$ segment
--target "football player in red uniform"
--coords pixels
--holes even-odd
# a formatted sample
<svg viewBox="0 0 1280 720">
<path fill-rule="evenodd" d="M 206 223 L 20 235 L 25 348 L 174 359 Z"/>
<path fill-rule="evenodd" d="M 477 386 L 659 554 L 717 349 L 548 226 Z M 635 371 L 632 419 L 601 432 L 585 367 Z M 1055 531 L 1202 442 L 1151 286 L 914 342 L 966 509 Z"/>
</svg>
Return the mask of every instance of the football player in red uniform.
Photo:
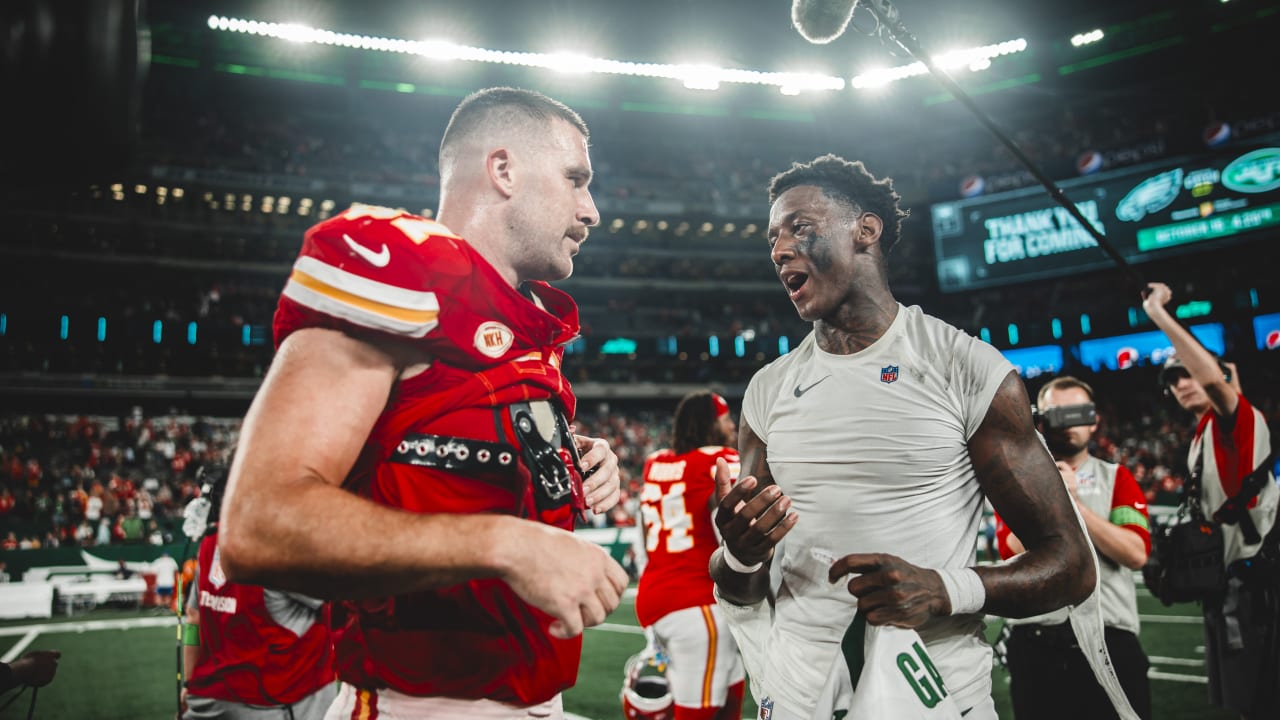
<svg viewBox="0 0 1280 720">
<path fill-rule="evenodd" d="M 592 176 L 586 125 L 574 111 L 540 93 L 493 87 L 463 99 L 445 131 L 440 150 L 441 197 L 437 221 L 390 209 L 359 205 L 309 230 L 274 317 L 277 354 L 245 420 L 225 502 L 220 544 L 222 566 L 234 582 L 264 583 L 333 600 L 338 674 L 344 685 L 329 714 L 334 717 L 557 717 L 563 713 L 560 693 L 577 679 L 582 628 L 600 623 L 617 605 L 628 580 L 625 572 L 602 548 L 571 533 L 575 516 L 589 507 L 606 512 L 620 497 L 617 458 L 606 442 L 573 435 L 569 428 L 576 400 L 560 368 L 563 346 L 579 335 L 578 313 L 571 298 L 545 283 L 571 275 L 574 257 L 599 217 L 588 187 Z"/>
<path fill-rule="evenodd" d="M 667 660 L 666 676 L 675 705 L 674 720 L 740 719 L 744 690 L 744 671 L 739 653 L 713 596 L 713 585 L 708 569 L 711 556 L 720 543 L 711 517 L 715 503 L 716 459 L 723 458 L 736 478 L 739 463 L 736 428 L 725 399 L 709 390 L 687 394 L 677 406 L 673 425 L 674 447 L 657 451 L 646 460 L 641 505 L 648 561 L 639 584 L 635 611 L 641 624 L 652 631 Z"/>
<path fill-rule="evenodd" d="M 202 467 L 200 476 L 207 479 L 199 498 L 188 506 L 183 530 L 199 545 L 193 585 L 189 588 L 183 628 L 181 716 L 184 720 L 215 718 L 286 717 L 296 720 L 322 720 L 337 694 L 328 608 L 321 601 L 287 592 L 229 582 L 221 566 L 216 542 L 225 463 Z"/>
</svg>

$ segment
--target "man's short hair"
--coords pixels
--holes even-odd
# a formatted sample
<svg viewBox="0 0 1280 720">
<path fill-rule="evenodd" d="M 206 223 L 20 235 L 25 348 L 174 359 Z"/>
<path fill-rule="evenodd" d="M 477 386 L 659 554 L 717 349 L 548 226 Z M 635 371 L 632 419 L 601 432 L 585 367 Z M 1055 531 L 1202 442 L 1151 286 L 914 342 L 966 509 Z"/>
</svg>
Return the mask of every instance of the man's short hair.
<svg viewBox="0 0 1280 720">
<path fill-rule="evenodd" d="M 861 161 L 849 161 L 833 154 L 827 154 L 807 163 L 793 163 L 789 169 L 772 178 L 768 190 L 770 204 L 774 203 L 781 194 L 795 187 L 809 185 L 819 187 L 825 195 L 847 206 L 855 212 L 871 212 L 880 217 L 884 225 L 883 235 L 886 240 L 885 247 L 892 247 L 901 237 L 901 221 L 909 216 L 909 212 L 899 207 L 900 195 L 894 190 L 892 178 L 877 179 L 869 172 Z"/>
<path fill-rule="evenodd" d="M 538 92 L 525 89 L 506 87 L 495 87 L 477 91 L 463 99 L 454 111 L 444 133 L 440 148 L 440 167 L 444 171 L 448 154 L 464 140 L 479 131 L 490 128 L 507 127 L 520 123 L 540 123 L 545 124 L 557 119 L 567 122 L 589 140 L 589 129 L 577 112 L 562 103 Z"/>
<path fill-rule="evenodd" d="M 1043 407 L 1046 398 L 1049 392 L 1056 390 L 1064 390 L 1076 388 L 1085 391 L 1090 401 L 1094 401 L 1094 394 L 1093 390 L 1089 384 L 1072 376 L 1065 375 L 1054 378 L 1041 387 L 1037 395 L 1037 406 Z"/>
</svg>

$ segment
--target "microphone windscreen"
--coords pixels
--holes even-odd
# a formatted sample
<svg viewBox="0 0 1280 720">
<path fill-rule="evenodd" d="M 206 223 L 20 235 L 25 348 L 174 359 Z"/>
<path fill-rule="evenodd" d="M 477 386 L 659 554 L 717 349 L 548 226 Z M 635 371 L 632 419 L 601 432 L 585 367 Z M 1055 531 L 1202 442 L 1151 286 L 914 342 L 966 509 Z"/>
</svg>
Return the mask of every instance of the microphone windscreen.
<svg viewBox="0 0 1280 720">
<path fill-rule="evenodd" d="M 858 0 L 793 0 L 791 13 L 793 24 L 799 33 L 811 43 L 824 44 L 831 42 L 842 34 L 849 24 Z"/>
</svg>

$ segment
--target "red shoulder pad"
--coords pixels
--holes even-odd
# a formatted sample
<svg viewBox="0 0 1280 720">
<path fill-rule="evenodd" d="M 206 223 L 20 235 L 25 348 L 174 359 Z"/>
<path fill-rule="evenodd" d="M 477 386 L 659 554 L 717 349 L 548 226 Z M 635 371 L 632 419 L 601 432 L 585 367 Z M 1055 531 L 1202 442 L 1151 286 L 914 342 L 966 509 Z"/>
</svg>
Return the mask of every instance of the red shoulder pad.
<svg viewBox="0 0 1280 720">
<path fill-rule="evenodd" d="M 275 332 L 277 345 L 292 331 L 308 326 L 339 327 L 349 325 L 402 338 L 422 338 L 439 324 L 440 302 L 435 289 L 441 277 L 470 273 L 470 260 L 455 248 L 460 238 L 439 222 L 388 208 L 359 204 L 308 230 L 298 258 L 283 291 L 277 313 Z"/>
</svg>

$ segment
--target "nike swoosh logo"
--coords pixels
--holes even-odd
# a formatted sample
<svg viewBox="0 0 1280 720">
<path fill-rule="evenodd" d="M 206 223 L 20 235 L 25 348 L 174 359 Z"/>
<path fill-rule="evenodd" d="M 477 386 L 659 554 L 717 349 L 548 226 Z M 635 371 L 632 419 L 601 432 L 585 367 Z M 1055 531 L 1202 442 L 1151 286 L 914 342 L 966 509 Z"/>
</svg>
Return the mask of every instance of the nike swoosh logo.
<svg viewBox="0 0 1280 720">
<path fill-rule="evenodd" d="M 798 384 L 794 391 L 795 398 L 800 398 L 811 389 L 822 382 L 831 375 L 827 375 L 814 382 L 807 387 L 802 388 Z"/>
<path fill-rule="evenodd" d="M 357 254 L 374 266 L 379 268 L 386 267 L 390 261 L 390 251 L 386 244 L 382 244 L 380 252 L 375 252 L 353 240 L 349 235 L 344 234 L 343 238 L 349 247 Z"/>
</svg>

